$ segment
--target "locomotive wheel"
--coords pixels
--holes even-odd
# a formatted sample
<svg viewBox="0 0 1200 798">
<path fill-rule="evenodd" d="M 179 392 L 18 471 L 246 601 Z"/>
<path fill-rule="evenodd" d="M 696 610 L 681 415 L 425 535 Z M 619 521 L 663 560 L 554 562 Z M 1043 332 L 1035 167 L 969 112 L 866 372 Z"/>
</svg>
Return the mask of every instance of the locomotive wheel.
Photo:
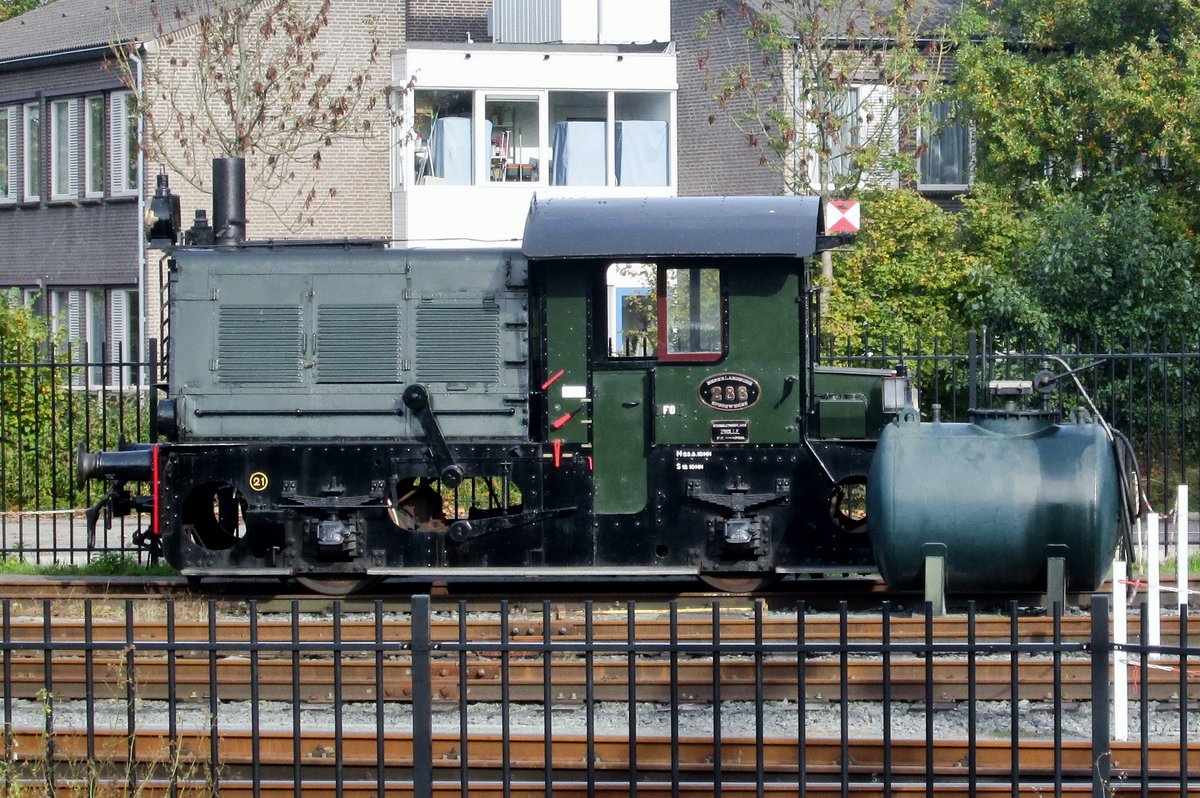
<svg viewBox="0 0 1200 798">
<path fill-rule="evenodd" d="M 699 574 L 700 580 L 709 586 L 721 592 L 734 593 L 753 593 L 775 584 L 780 578 L 777 574 L 736 576 L 725 576 L 714 574 Z"/>
<path fill-rule="evenodd" d="M 317 577 L 296 575 L 295 580 L 298 584 L 315 593 L 330 596 L 345 596 L 367 590 L 381 581 L 380 577 L 367 576 L 359 577 Z"/>
</svg>

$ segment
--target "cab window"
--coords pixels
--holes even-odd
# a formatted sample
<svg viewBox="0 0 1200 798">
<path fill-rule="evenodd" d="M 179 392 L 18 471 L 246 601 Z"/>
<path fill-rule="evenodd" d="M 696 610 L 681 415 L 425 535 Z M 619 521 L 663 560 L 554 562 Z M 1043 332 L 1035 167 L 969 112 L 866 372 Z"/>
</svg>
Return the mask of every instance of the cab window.
<svg viewBox="0 0 1200 798">
<path fill-rule="evenodd" d="M 717 360 L 723 352 L 723 309 L 719 269 L 699 267 L 671 267 L 645 262 L 609 264 L 606 273 L 607 311 L 607 351 L 610 358 L 619 359 L 633 358 L 663 360 Z"/>
</svg>

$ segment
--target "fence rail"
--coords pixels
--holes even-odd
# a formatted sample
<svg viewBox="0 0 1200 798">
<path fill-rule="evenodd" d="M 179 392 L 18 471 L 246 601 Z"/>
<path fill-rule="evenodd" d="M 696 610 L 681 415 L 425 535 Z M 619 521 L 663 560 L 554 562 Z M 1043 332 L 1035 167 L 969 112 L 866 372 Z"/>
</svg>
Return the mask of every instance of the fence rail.
<svg viewBox="0 0 1200 798">
<path fill-rule="evenodd" d="M 890 606 L 874 617 L 879 634 L 861 637 L 864 618 L 841 607 L 834 639 L 808 630 L 820 619 L 801 606 L 786 610 L 712 604 L 710 636 L 684 635 L 678 604 L 583 606 L 579 634 L 559 635 L 561 608 L 553 606 L 433 604 L 427 595 L 347 614 L 336 602 L 318 634 L 301 633 L 300 608 L 280 614 L 167 600 L 164 626 L 135 616 L 143 607 L 86 603 L 70 611 L 53 604 L 0 605 L 4 795 L 17 788 L 120 787 L 128 794 L 239 794 L 282 783 L 305 796 L 319 787 L 341 794 L 585 795 L 606 794 L 912 794 L 923 787 L 927 795 L 1146 794 L 1187 796 L 1200 781 L 1200 710 L 1195 705 L 1200 649 L 1190 642 L 1194 622 L 1182 615 L 1176 644 L 1112 643 L 1107 596 L 1092 598 L 1089 637 L 1067 639 L 1056 611 L 1051 634 L 1023 634 L 1018 607 L 1010 607 L 1008 637 L 977 633 L 975 609 L 967 608 L 965 631 L 938 637 L 930 606 L 922 616 L 925 634 L 899 634 Z M 1111 662 L 1118 648 L 1136 666 L 1129 715 L 1134 740 L 1114 743 Z M 1051 674 L 1045 695 L 1030 701 L 1021 682 L 1032 666 Z M 881 663 L 867 699 L 853 667 L 863 662 Z M 724 632 L 726 619 L 750 613 L 753 636 Z M 1084 700 L 1062 698 L 1084 667 Z M 480 614 L 500 618 L 499 634 L 483 635 Z M 598 625 L 624 620 L 626 635 L 597 634 Z M 984 662 L 1010 678 L 983 685 Z M 543 675 L 523 689 L 515 687 L 531 667 Z M 966 673 L 952 699 L 947 673 Z M 900 697 L 915 682 L 919 696 Z"/>
</svg>

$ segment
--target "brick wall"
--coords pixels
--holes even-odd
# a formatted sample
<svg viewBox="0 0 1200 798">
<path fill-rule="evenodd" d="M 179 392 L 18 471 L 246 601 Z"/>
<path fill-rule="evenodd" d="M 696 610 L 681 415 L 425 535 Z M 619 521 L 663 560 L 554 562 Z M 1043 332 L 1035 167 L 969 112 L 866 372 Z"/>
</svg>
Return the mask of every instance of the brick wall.
<svg viewBox="0 0 1200 798">
<path fill-rule="evenodd" d="M 247 226 L 250 238 L 294 238 L 391 237 L 390 187 L 388 166 L 391 137 L 384 102 L 380 100 L 373 110 L 362 109 L 363 117 L 371 122 L 369 134 L 340 140 L 321 150 L 321 168 L 313 170 L 306 159 L 295 163 L 296 180 L 275 190 L 255 182 L 254 156 L 247 160 L 248 189 Z M 379 0 L 361 0 L 353 3 L 332 3 L 329 26 L 320 33 L 316 46 L 325 53 L 324 63 L 337 62 L 334 86 L 345 85 L 356 71 L 367 64 L 374 37 L 379 39 L 378 61 L 371 67 L 367 82 L 370 91 L 381 92 L 390 84 L 390 53 L 403 44 L 404 21 L 397 5 Z M 149 68 L 159 70 L 178 91 L 176 103 L 186 112 L 200 112 L 195 89 L 195 55 L 187 67 L 179 66 L 181 55 L 194 52 L 198 42 L 194 36 L 176 38 L 176 44 L 162 50 L 149 59 Z M 211 208 L 209 152 L 196 156 L 193 176 L 203 184 L 204 192 L 184 179 L 182 167 L 172 178 L 172 188 L 181 196 L 185 227 L 190 225 L 195 208 Z M 164 152 L 170 163 L 184 167 L 183 150 L 168 138 Z M 305 193 L 309 186 L 316 189 L 316 203 L 307 210 L 297 192 Z"/>
<path fill-rule="evenodd" d="M 491 0 L 408 0 L 407 17 L 407 38 L 412 41 L 431 42 L 465 42 L 469 33 L 472 40 L 478 42 L 490 41 L 487 32 L 487 14 L 492 4 Z"/>
<path fill-rule="evenodd" d="M 753 57 L 736 27 L 738 3 L 731 0 L 672 0 L 672 29 L 678 53 L 678 83 L 679 194 L 684 196 L 741 195 L 777 195 L 783 192 L 783 181 L 778 173 L 758 163 L 759 157 L 732 123 L 728 111 L 720 109 L 704 88 L 704 71 L 697 62 L 702 55 L 707 57 L 707 69 L 713 73 Z M 725 7 L 728 13 L 728 30 L 722 35 L 705 39 L 697 39 L 700 15 L 719 6 Z"/>
</svg>

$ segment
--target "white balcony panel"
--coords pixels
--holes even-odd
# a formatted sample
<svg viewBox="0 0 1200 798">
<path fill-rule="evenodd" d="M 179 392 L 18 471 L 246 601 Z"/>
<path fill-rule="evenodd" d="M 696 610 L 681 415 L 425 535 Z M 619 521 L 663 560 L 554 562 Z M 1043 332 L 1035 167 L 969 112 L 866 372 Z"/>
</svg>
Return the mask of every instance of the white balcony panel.
<svg viewBox="0 0 1200 798">
<path fill-rule="evenodd" d="M 665 42 L 670 40 L 670 0 L 495 0 L 492 10 L 491 29 L 494 42 L 513 44 L 523 43 L 610 44 Z"/>
</svg>

